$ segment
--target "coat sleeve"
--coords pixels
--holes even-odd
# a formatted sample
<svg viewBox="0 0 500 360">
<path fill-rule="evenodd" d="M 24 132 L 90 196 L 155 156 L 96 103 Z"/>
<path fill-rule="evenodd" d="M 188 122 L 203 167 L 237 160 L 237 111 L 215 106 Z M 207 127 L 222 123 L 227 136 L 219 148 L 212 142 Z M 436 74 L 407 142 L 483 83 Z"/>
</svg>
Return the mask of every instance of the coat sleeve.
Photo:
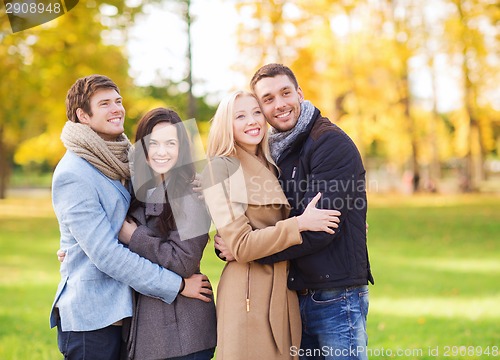
<svg viewBox="0 0 500 360">
<path fill-rule="evenodd" d="M 204 249 L 208 240 L 208 232 L 210 224 L 207 213 L 202 203 L 189 194 L 181 201 L 182 207 L 175 217 L 175 219 L 178 230 L 171 231 L 169 234 L 161 236 L 158 229 L 149 229 L 146 225 L 140 225 L 133 234 L 129 246 L 130 250 L 172 271 L 185 278 L 189 277 L 199 270 L 200 263 Z M 196 227 L 197 232 L 189 234 L 198 236 L 186 238 L 182 235 L 190 232 L 188 230 Z M 194 219 L 197 225 L 192 224 Z"/>
<path fill-rule="evenodd" d="M 112 228 L 110 221 L 100 201 L 99 195 L 89 178 L 75 172 L 67 171 L 54 179 L 53 194 L 53 202 L 56 213 L 61 222 L 65 226 L 94 265 L 101 271 L 109 276 L 130 286 L 142 294 L 160 299 L 168 303 L 174 302 L 180 286 L 181 279 L 178 275 L 155 264 L 146 259 L 142 258 L 119 243 L 116 232 Z"/>
<path fill-rule="evenodd" d="M 366 212 L 366 201 L 364 175 L 365 171 L 358 150 L 352 141 L 343 133 L 333 131 L 325 133 L 317 140 L 312 153 L 307 188 L 301 208 L 294 210 L 293 214 L 298 215 L 302 213 L 307 205 L 319 191 L 323 194 L 318 204 L 318 208 L 339 210 L 341 213 L 339 227 L 335 230 L 335 234 L 329 234 L 325 232 L 314 232 L 310 231 L 302 232 L 303 243 L 271 256 L 260 259 L 259 262 L 266 264 L 287 260 L 309 255 L 322 250 L 338 238 L 344 229 L 347 219 L 352 216 L 357 216 L 361 213 Z"/>
<path fill-rule="evenodd" d="M 273 254 L 296 244 L 300 244 L 302 241 L 298 227 L 298 223 L 295 218 L 291 218 L 277 222 L 274 226 L 270 226 L 262 229 L 252 229 L 250 222 L 246 214 L 247 204 L 242 200 L 243 196 L 239 196 L 237 200 L 229 194 L 244 193 L 245 187 L 244 178 L 238 176 L 239 163 L 234 158 L 220 158 L 212 161 L 202 175 L 203 189 L 205 201 L 218 232 L 224 240 L 230 251 L 238 262 L 249 262 Z M 237 187 L 237 191 L 230 187 Z"/>
</svg>

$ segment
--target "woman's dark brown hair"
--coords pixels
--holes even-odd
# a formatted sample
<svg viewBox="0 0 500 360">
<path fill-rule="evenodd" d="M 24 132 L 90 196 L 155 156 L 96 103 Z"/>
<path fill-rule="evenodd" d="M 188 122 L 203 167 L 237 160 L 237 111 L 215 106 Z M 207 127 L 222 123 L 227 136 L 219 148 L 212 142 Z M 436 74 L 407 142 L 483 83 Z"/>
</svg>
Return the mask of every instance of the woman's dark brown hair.
<svg viewBox="0 0 500 360">
<path fill-rule="evenodd" d="M 191 183 L 195 177 L 195 168 L 192 159 L 190 141 L 186 130 L 178 114 L 174 110 L 163 108 L 155 108 L 144 115 L 138 123 L 135 140 L 135 149 L 133 155 L 133 184 L 142 184 L 136 189 L 134 189 L 134 196 L 131 204 L 130 211 L 134 210 L 140 206 L 144 206 L 147 201 L 147 194 L 148 190 L 159 186 L 164 186 L 165 200 L 163 207 L 163 211 L 159 217 L 160 221 L 160 229 L 164 235 L 169 231 L 176 228 L 175 221 L 172 210 L 172 205 L 177 206 L 183 196 L 192 191 Z M 168 123 L 175 126 L 179 143 L 179 150 L 177 162 L 169 172 L 167 185 L 164 181 L 160 181 L 162 185 L 158 185 L 158 179 L 148 164 L 148 139 L 152 132 L 154 127 L 161 123 Z"/>
</svg>

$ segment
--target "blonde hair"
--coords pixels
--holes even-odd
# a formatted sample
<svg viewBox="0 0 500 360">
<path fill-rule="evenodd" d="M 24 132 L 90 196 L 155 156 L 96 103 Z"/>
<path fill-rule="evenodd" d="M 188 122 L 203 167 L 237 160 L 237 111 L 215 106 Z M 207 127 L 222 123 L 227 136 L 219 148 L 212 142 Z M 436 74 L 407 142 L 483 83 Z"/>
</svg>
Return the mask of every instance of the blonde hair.
<svg viewBox="0 0 500 360">
<path fill-rule="evenodd" d="M 222 99 L 211 122 L 211 125 L 208 137 L 207 154 L 209 158 L 220 156 L 235 156 L 237 152 L 235 144 L 233 124 L 234 118 L 234 104 L 237 98 L 248 96 L 252 97 L 258 102 L 254 94 L 242 90 L 231 93 Z M 258 144 L 257 153 L 263 154 L 266 160 L 271 164 L 277 168 L 277 167 L 271 156 L 268 142 L 267 121 L 266 123 L 263 140 Z"/>
</svg>

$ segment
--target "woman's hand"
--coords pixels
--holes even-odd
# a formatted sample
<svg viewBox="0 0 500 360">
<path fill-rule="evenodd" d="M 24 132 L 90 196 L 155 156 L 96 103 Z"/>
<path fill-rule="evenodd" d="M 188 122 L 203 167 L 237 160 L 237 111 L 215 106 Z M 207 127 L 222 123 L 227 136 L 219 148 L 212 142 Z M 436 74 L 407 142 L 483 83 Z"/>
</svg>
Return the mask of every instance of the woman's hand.
<svg viewBox="0 0 500 360">
<path fill-rule="evenodd" d="M 56 254 L 57 254 L 58 261 L 62 263 L 64 260 L 66 255 L 66 251 L 65 251 L 61 249 L 59 249 Z"/>
<path fill-rule="evenodd" d="M 202 179 L 200 174 L 196 173 L 195 176 L 195 177 L 192 182 L 191 181 L 193 191 L 195 192 L 200 200 L 204 200 L 202 183 Z"/>
<path fill-rule="evenodd" d="M 218 233 L 214 235 L 214 247 L 219 251 L 218 256 L 223 260 L 224 260 L 228 262 L 236 260 L 225 243 Z"/>
<path fill-rule="evenodd" d="M 319 209 L 315 207 L 320 198 L 322 194 L 318 193 L 311 201 L 306 208 L 303 214 L 297 216 L 297 220 L 299 225 L 299 231 L 322 231 L 326 232 L 330 234 L 334 234 L 336 232 L 332 228 L 338 228 L 338 224 L 340 221 L 339 217 L 341 214 L 338 210 Z"/>
<path fill-rule="evenodd" d="M 207 276 L 203 274 L 193 274 L 190 278 L 183 279 L 184 283 L 184 287 L 180 293 L 182 295 L 186 297 L 197 299 L 201 300 L 205 302 L 212 302 L 210 297 L 212 294 L 212 287 L 209 280 Z"/>
<path fill-rule="evenodd" d="M 130 243 L 131 237 L 134 232 L 137 228 L 138 227 L 136 223 L 131 219 L 130 218 L 126 218 L 119 233 L 118 237 L 120 241 L 121 242 L 127 245 Z"/>
</svg>

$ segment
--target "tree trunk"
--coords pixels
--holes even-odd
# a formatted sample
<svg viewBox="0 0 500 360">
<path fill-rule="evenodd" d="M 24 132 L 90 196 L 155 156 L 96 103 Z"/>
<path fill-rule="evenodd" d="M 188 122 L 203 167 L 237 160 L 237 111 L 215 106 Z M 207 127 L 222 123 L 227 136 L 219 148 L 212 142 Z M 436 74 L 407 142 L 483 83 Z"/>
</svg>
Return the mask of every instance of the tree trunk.
<svg viewBox="0 0 500 360">
<path fill-rule="evenodd" d="M 409 86 L 408 75 L 408 71 L 407 64 L 406 62 L 402 79 L 403 87 L 403 97 L 402 101 L 404 106 L 404 115 L 407 121 L 407 127 L 409 136 L 411 140 L 411 152 L 412 182 L 412 191 L 417 193 L 420 189 L 420 168 L 418 158 L 418 145 L 416 133 L 414 120 L 411 114 L 410 90 Z"/>
<path fill-rule="evenodd" d="M 188 90 L 188 119 L 193 119 L 196 117 L 197 109 L 196 104 L 196 100 L 193 94 L 193 89 L 192 66 L 192 50 L 191 27 L 192 21 L 190 12 L 191 6 L 191 0 L 186 0 L 186 11 L 185 16 L 187 27 L 188 44 L 187 51 L 188 71 L 187 80 L 189 89 Z"/>
<path fill-rule="evenodd" d="M 462 71 L 464 91 L 464 104 L 468 120 L 468 144 L 467 153 L 464 160 L 465 164 L 464 175 L 462 190 L 465 192 L 478 191 L 479 182 L 484 176 L 484 160 L 482 155 L 483 151 L 478 120 L 475 113 L 476 106 L 476 98 L 473 87 L 473 83 L 471 80 L 471 75 L 467 60 L 470 51 L 468 39 L 471 37 L 468 32 L 466 15 L 463 10 L 463 1 L 456 1 L 456 5 L 463 25 L 462 34 Z"/>
<path fill-rule="evenodd" d="M 7 152 L 5 147 L 4 138 L 4 125 L 0 123 L 0 199 L 5 199 L 8 181 L 9 180 L 10 170 L 8 164 L 8 159 Z"/>
<path fill-rule="evenodd" d="M 429 173 L 429 177 L 428 182 L 426 185 L 426 189 L 431 192 L 439 192 L 439 183 L 441 176 L 441 169 L 439 155 L 439 151 L 437 139 L 437 127 L 439 119 L 440 119 L 438 110 L 437 97 L 436 71 L 433 57 L 430 61 L 432 88 L 433 95 L 432 98 L 432 116 L 430 120 L 430 140 L 432 152 Z"/>
<path fill-rule="evenodd" d="M 403 106 L 403 111 L 406 122 L 406 127 L 410 141 L 411 150 L 410 161 L 412 176 L 412 191 L 417 193 L 420 189 L 420 182 L 421 178 L 419 160 L 419 153 L 417 133 L 415 127 L 415 121 L 411 114 L 411 91 L 409 81 L 409 61 L 415 51 L 414 46 L 409 46 L 409 41 L 396 39 L 397 52 L 400 54 L 401 68 L 398 81 L 400 84 L 400 96 L 399 101 Z M 397 33 L 404 33 L 409 40 L 411 34 L 411 28 L 410 17 L 415 15 L 411 3 L 407 6 L 407 10 L 401 19 L 401 15 L 396 15 L 398 6 L 400 6 L 399 1 L 392 0 L 389 2 L 392 7 L 392 12 L 393 20 L 396 26 Z"/>
</svg>

